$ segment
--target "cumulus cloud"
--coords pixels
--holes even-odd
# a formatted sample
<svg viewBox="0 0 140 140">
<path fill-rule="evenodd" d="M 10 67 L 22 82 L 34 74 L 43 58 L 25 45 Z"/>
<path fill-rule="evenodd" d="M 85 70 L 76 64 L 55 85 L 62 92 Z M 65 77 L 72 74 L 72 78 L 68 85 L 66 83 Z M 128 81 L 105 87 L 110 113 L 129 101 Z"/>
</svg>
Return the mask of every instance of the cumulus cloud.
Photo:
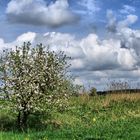
<svg viewBox="0 0 140 140">
<path fill-rule="evenodd" d="M 134 50 L 136 49 L 135 47 L 130 49 L 124 48 L 121 47 L 121 41 L 118 39 L 106 39 L 102 40 L 95 34 L 90 34 L 87 36 L 81 39 L 77 39 L 73 36 L 69 34 L 57 33 L 54 32 L 42 34 L 38 34 L 30 32 L 23 34 L 17 38 L 14 42 L 6 44 L 8 46 L 13 46 L 17 43 L 18 44 L 20 44 L 25 41 L 30 41 L 34 44 L 42 43 L 47 46 L 49 45 L 51 49 L 57 52 L 58 51 L 64 51 L 67 55 L 72 57 L 72 69 L 81 70 L 93 71 L 98 70 L 102 71 L 103 70 L 109 70 L 118 69 L 129 70 L 134 69 L 137 63 L 136 57 L 137 58 L 138 57 Z M 2 44 L 4 44 L 4 42 L 2 39 Z"/>
<path fill-rule="evenodd" d="M 53 50 L 56 52 L 60 51 L 64 51 L 66 54 L 72 58 L 70 62 L 72 64 L 71 68 L 71 72 L 76 78 L 75 83 L 81 84 L 83 83 L 87 86 L 91 84 L 99 89 L 103 89 L 103 85 L 104 87 L 106 82 L 107 84 L 107 79 L 116 79 L 129 80 L 133 82 L 140 81 L 136 79 L 140 76 L 140 30 L 132 29 L 131 30 L 130 25 L 134 24 L 139 18 L 135 15 L 130 14 L 126 16 L 124 20 L 117 21 L 116 17 L 113 11 L 109 10 L 107 12 L 108 23 L 107 28 L 112 32 L 112 36 L 108 39 L 107 38 L 101 39 L 97 34 L 93 33 L 89 34 L 81 39 L 77 39 L 75 36 L 68 33 L 48 32 L 44 34 L 40 34 L 32 32 L 25 33 L 21 35 L 14 41 L 9 43 L 5 43 L 3 39 L 0 39 L 0 49 L 13 47 L 16 45 L 21 45 L 25 41 L 31 41 L 33 45 L 40 43 L 42 43 L 47 46 L 49 45 L 51 50 Z"/>
<path fill-rule="evenodd" d="M 83 38 L 78 40 L 73 36 L 69 34 L 56 33 L 54 32 L 52 33 L 47 33 L 43 35 L 39 35 L 36 37 L 34 42 L 39 43 L 39 42 L 43 42 L 43 44 L 48 45 L 50 46 L 52 50 L 57 51 L 64 51 L 67 55 L 72 57 L 71 64 L 72 62 L 72 67 L 70 67 L 74 70 L 82 70 L 93 71 L 98 70 L 117 69 L 133 69 L 136 63 L 134 52 L 125 48 L 121 48 L 121 41 L 119 40 L 113 39 L 105 40 L 107 39 L 102 40 L 95 34 L 90 34 L 87 36 Z"/>
<path fill-rule="evenodd" d="M 11 0 L 8 4 L 6 11 L 6 14 L 9 21 L 14 23 L 18 23 L 36 25 L 47 25 L 53 27 L 57 27 L 66 24 L 70 24 L 75 22 L 79 19 L 78 18 L 70 9 L 69 5 L 68 0 L 57 0 L 53 3 L 51 3 L 48 5 L 45 4 L 47 3 L 43 0 Z"/>
<path fill-rule="evenodd" d="M 116 20 L 112 25 L 110 24 L 107 25 L 109 26 L 108 29 L 111 29 L 112 27 L 113 26 L 115 30 L 115 32 L 114 32 L 111 30 L 108 31 L 115 33 L 113 35 L 119 39 L 121 43 L 121 48 L 133 49 L 133 52 L 134 50 L 136 55 L 135 58 L 140 59 L 136 57 L 139 57 L 140 55 L 140 45 L 139 47 L 140 41 L 140 30 L 131 29 L 129 26 L 135 23 L 138 19 L 139 18 L 135 15 L 130 15 L 132 14 L 128 15 L 127 15 L 125 19 L 117 22 Z M 110 17 L 110 20 L 112 20 L 116 17 Z M 113 12 L 112 13 L 113 15 Z"/>
<path fill-rule="evenodd" d="M 121 48 L 134 49 L 134 50 L 138 57 L 139 55 L 140 57 L 140 46 L 139 48 L 140 40 L 140 30 L 131 29 L 130 26 L 135 23 L 138 19 L 138 16 L 130 14 L 126 16 L 124 20 L 118 21 L 117 22 L 116 16 L 115 16 L 113 11 L 109 10 L 108 12 L 107 10 L 107 15 L 108 21 L 107 28 L 109 32 L 114 33 L 112 34 L 113 36 L 118 38 L 119 41 L 120 39 L 121 44 Z"/>
<path fill-rule="evenodd" d="M 33 45 L 40 43 L 40 42 L 47 46 L 49 45 L 51 50 L 53 50 L 57 52 L 60 51 L 64 51 L 67 55 L 72 57 L 72 60 L 70 62 L 72 65 L 70 69 L 72 74 L 76 77 L 75 82 L 75 83 L 88 85 L 91 84 L 98 88 L 99 89 L 103 89 L 103 87 L 107 81 L 108 78 L 116 79 L 119 78 L 125 79 L 129 79 L 133 80 L 134 77 L 135 81 L 137 77 L 140 76 L 140 66 L 139 59 L 140 61 L 140 56 L 137 52 L 140 47 L 135 47 L 140 45 L 136 45 L 130 41 L 132 41 L 131 38 L 129 43 L 128 41 L 129 48 L 122 48 L 121 40 L 120 38 L 100 39 L 98 35 L 94 34 L 90 34 L 83 38 L 79 39 L 78 39 L 74 36 L 70 34 L 62 33 L 50 32 L 43 34 L 38 34 L 33 32 L 29 32 L 21 35 L 14 41 L 9 43 L 5 43 L 3 39 L 0 39 L 0 48 L 1 50 L 4 46 L 8 48 L 13 47 L 15 47 L 15 45 L 20 45 L 25 41 L 31 41 Z M 139 30 L 135 30 L 129 29 L 129 34 L 122 30 L 115 36 L 123 36 L 128 35 L 128 37 L 132 36 L 132 32 L 136 38 L 140 37 L 140 32 Z"/>
<path fill-rule="evenodd" d="M 119 32 L 120 29 L 129 27 L 130 26 L 135 23 L 138 19 L 138 16 L 133 14 L 130 14 L 126 15 L 124 19 L 119 21 L 118 22 L 114 11 L 110 10 L 107 10 L 106 14 L 107 20 L 107 26 L 106 26 L 109 32 L 116 33 L 114 32 Z"/>
<path fill-rule="evenodd" d="M 16 42 L 25 42 L 30 41 L 32 43 L 35 37 L 36 37 L 36 33 L 32 32 L 28 32 L 26 33 L 25 33 L 21 35 L 18 37 L 17 36 Z"/>
<path fill-rule="evenodd" d="M 119 37 L 122 43 L 122 47 L 129 49 L 134 49 L 135 53 L 136 53 L 138 58 L 136 59 L 140 59 L 139 56 L 140 58 L 140 30 L 133 30 L 129 28 L 122 28 L 122 30 L 121 28 L 117 34 Z"/>
</svg>

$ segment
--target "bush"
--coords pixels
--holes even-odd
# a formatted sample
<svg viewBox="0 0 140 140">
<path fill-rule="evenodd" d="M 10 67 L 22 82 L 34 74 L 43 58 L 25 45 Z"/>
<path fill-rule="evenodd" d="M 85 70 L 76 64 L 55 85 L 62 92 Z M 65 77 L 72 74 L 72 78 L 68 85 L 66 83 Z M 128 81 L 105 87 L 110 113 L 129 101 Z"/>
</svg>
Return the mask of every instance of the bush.
<svg viewBox="0 0 140 140">
<path fill-rule="evenodd" d="M 97 90 L 94 86 L 93 89 L 92 87 L 89 93 L 90 96 L 96 96 L 97 94 Z"/>
</svg>

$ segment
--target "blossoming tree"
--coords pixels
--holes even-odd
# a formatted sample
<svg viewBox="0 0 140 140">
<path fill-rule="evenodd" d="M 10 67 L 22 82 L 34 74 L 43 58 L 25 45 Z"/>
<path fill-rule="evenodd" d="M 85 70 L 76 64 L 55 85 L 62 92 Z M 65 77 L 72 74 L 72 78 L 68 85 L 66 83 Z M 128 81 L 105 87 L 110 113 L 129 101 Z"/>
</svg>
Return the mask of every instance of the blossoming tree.
<svg viewBox="0 0 140 140">
<path fill-rule="evenodd" d="M 17 122 L 19 128 L 23 129 L 27 127 L 27 121 L 30 114 L 39 111 L 44 111 L 49 108 L 53 106 L 60 106 L 65 105 L 68 98 L 68 94 L 67 90 L 68 88 L 66 83 L 67 77 L 67 71 L 68 65 L 67 61 L 68 57 L 62 52 L 56 53 L 43 46 L 42 44 L 35 46 L 37 47 L 32 47 L 31 43 L 27 42 L 29 43 L 24 43 L 22 47 L 17 47 L 13 50 L 3 51 L 0 61 L 0 70 L 1 92 L 4 94 L 3 97 L 11 102 L 12 107 L 17 113 Z"/>
</svg>

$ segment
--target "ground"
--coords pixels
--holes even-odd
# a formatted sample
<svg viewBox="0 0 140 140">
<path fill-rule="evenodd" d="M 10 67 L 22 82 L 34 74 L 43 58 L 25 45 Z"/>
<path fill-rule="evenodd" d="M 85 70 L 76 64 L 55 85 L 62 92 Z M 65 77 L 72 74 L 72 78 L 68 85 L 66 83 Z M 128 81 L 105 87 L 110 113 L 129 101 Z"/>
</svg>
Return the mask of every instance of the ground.
<svg viewBox="0 0 140 140">
<path fill-rule="evenodd" d="M 140 138 L 140 93 L 135 94 L 114 94 L 103 96 L 98 96 L 90 97 L 87 95 L 82 95 L 78 97 L 71 97 L 69 103 L 69 108 L 65 111 L 56 111 L 52 113 L 51 117 L 45 116 L 41 119 L 37 116 L 31 116 L 29 124 L 30 126 L 26 133 L 16 131 L 13 126 L 15 118 L 14 113 L 2 108 L 0 112 L 0 121 L 1 127 L 0 136 L 0 140 L 139 140 Z M 2 102 L 1 100 L 1 104 L 5 104 Z"/>
</svg>

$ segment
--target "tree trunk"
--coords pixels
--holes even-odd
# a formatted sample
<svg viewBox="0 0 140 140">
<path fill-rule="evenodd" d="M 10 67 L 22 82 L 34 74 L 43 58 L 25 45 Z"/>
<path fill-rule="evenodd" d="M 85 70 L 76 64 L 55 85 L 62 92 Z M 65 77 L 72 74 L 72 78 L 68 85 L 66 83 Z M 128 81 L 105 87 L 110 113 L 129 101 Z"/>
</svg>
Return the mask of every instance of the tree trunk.
<svg viewBox="0 0 140 140">
<path fill-rule="evenodd" d="M 17 128 L 20 129 L 21 127 L 21 112 L 19 110 L 17 118 Z"/>
<path fill-rule="evenodd" d="M 27 123 L 28 115 L 30 115 L 26 112 L 23 112 L 22 121 L 22 129 L 25 130 L 27 129 Z"/>
<path fill-rule="evenodd" d="M 26 131 L 27 129 L 27 122 L 29 114 L 28 112 L 23 112 L 25 111 L 21 112 L 19 111 L 17 118 L 17 125 L 19 130 L 22 131 Z"/>
</svg>

